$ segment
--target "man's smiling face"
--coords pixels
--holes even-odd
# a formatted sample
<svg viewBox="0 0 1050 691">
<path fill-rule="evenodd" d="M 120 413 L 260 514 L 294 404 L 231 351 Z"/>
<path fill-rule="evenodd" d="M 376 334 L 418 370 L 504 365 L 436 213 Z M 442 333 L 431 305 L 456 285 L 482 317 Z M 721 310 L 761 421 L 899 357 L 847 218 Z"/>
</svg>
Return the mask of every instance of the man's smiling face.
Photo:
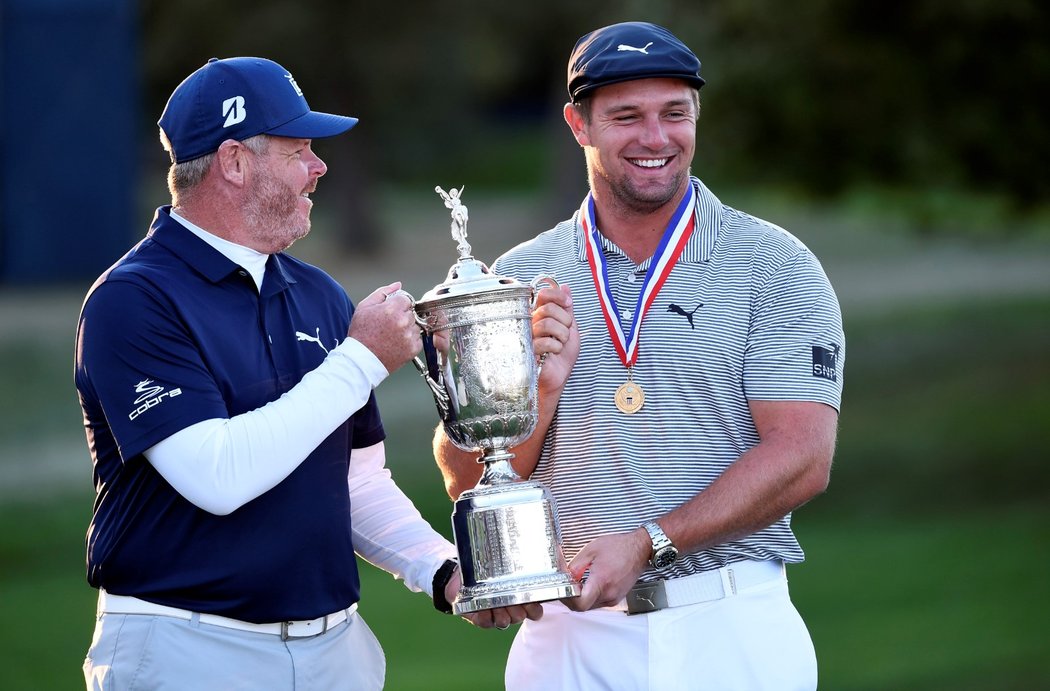
<svg viewBox="0 0 1050 691">
<path fill-rule="evenodd" d="M 686 183 L 695 149 L 697 110 L 696 90 L 680 79 L 650 78 L 609 85 L 597 89 L 591 99 L 589 124 L 580 119 L 573 128 L 579 142 L 585 147 L 592 188 L 596 196 L 639 213 L 649 213 L 673 201 Z"/>
</svg>

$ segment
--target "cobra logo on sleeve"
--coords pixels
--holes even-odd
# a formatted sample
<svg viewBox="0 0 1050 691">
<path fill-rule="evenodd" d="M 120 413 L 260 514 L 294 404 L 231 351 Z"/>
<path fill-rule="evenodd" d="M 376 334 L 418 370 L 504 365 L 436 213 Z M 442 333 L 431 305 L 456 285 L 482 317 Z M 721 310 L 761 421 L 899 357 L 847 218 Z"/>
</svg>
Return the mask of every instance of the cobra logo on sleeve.
<svg viewBox="0 0 1050 691">
<path fill-rule="evenodd" d="M 181 388 L 175 388 L 167 391 L 161 386 L 154 383 L 152 379 L 146 379 L 139 382 L 135 387 L 135 393 L 140 394 L 133 402 L 137 406 L 129 415 L 129 420 L 134 420 L 139 416 L 148 410 L 158 405 L 166 399 L 180 395 L 182 394 Z"/>
</svg>

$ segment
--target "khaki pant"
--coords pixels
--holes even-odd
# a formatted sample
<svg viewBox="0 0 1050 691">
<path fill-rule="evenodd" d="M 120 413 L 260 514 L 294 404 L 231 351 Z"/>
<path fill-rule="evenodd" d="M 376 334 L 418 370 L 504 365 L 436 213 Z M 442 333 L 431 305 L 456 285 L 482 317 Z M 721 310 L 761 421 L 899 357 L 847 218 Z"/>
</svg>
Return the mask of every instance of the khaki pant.
<svg viewBox="0 0 1050 691">
<path fill-rule="evenodd" d="M 380 645 L 363 619 L 357 614 L 323 634 L 305 638 L 292 638 L 283 641 L 279 635 L 242 631 L 172 617 L 144 614 L 107 614 L 99 615 L 91 645 L 84 664 L 86 686 L 89 691 L 175 690 L 212 691 L 257 690 L 290 691 L 381 690 L 385 677 L 385 658 Z"/>
</svg>

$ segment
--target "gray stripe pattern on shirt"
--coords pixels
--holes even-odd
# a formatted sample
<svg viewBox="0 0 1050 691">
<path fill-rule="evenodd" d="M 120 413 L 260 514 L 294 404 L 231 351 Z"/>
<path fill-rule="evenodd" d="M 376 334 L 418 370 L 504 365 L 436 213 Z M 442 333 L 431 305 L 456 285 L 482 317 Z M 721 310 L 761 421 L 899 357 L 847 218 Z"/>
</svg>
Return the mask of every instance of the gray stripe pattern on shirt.
<svg viewBox="0 0 1050 691">
<path fill-rule="evenodd" d="M 841 400 L 844 339 L 838 300 L 819 262 L 803 244 L 785 230 L 724 205 L 694 177 L 697 193 L 697 229 L 642 322 L 634 379 L 645 391 L 645 405 L 636 415 L 625 415 L 615 408 L 613 394 L 627 376 L 604 323 L 576 216 L 510 250 L 491 265 L 494 272 L 527 281 L 544 272 L 571 286 L 582 343 L 580 356 L 568 381 L 533 477 L 548 485 L 556 500 L 566 556 L 571 559 L 588 541 L 603 534 L 626 532 L 683 504 L 712 483 L 732 462 L 758 442 L 747 400 L 814 400 L 838 408 Z M 769 527 L 742 539 L 686 556 L 670 570 L 676 575 L 685 575 L 743 559 L 780 559 L 793 564 L 805 557 L 790 527 L 790 514 Z M 649 261 L 637 266 L 603 236 L 609 283 L 626 333 L 635 307 Z M 823 367 L 815 374 L 818 355 Z"/>
</svg>

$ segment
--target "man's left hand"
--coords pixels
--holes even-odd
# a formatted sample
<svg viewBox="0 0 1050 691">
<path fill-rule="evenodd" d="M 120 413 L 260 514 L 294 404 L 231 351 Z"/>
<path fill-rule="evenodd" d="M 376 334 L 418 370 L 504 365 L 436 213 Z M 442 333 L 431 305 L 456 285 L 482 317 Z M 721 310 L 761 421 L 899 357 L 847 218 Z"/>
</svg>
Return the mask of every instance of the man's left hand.
<svg viewBox="0 0 1050 691">
<path fill-rule="evenodd" d="M 461 615 L 464 619 L 481 628 L 495 628 L 503 630 L 526 619 L 539 620 L 543 614 L 542 606 L 538 603 L 523 604 L 478 611 L 470 614 Z M 458 568 L 444 589 L 447 602 L 452 603 L 457 595 L 462 583 L 461 573 Z"/>
<path fill-rule="evenodd" d="M 592 540 L 580 550 L 568 566 L 573 578 L 581 579 L 585 572 L 589 571 L 580 596 L 561 600 L 567 607 L 576 611 L 586 611 L 594 608 L 612 606 L 623 600 L 630 589 L 647 566 L 652 544 L 648 533 L 641 527 L 629 533 L 605 535 Z"/>
</svg>

